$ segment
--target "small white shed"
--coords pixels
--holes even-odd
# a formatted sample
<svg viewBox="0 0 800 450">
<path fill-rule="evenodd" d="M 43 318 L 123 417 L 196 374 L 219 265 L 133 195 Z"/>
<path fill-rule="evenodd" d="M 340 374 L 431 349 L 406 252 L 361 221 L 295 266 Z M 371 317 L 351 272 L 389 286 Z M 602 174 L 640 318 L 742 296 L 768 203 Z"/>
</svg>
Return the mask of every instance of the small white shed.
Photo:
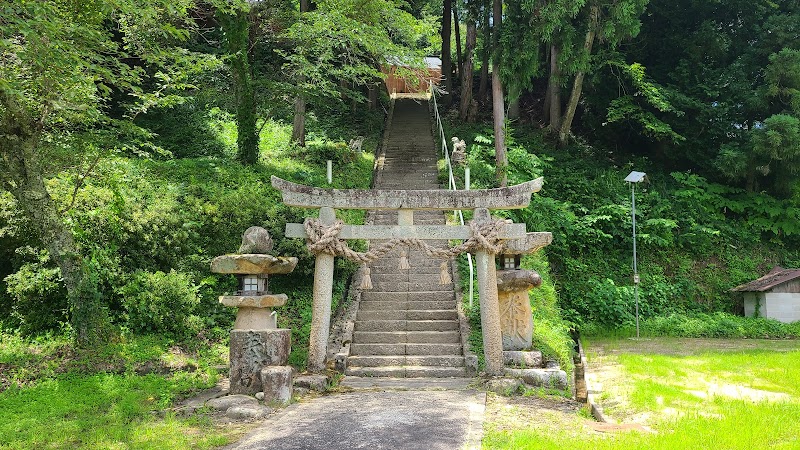
<svg viewBox="0 0 800 450">
<path fill-rule="evenodd" d="M 744 312 L 746 317 L 762 317 L 775 319 L 785 323 L 800 321 L 800 269 L 785 269 L 781 267 L 775 267 L 772 271 L 760 278 L 732 289 L 733 292 L 742 292 L 744 299 Z"/>
</svg>

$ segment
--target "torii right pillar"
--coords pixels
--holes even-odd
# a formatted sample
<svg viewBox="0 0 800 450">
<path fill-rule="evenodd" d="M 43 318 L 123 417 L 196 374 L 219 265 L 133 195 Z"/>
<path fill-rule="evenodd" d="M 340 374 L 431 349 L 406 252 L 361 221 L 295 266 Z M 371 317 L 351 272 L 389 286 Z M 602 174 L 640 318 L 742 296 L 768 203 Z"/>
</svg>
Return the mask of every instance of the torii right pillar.
<svg viewBox="0 0 800 450">
<path fill-rule="evenodd" d="M 504 374 L 503 335 L 500 304 L 498 290 L 496 263 L 496 255 L 484 249 L 475 251 L 479 289 L 479 296 L 486 374 L 493 376 L 498 376 Z M 506 249 L 511 253 L 519 254 L 532 253 L 551 243 L 552 239 L 552 234 L 548 232 L 534 232 L 521 239 L 506 240 Z M 478 223 L 492 221 L 488 209 L 480 208 L 475 210 L 473 220 Z"/>
<path fill-rule="evenodd" d="M 485 369 L 488 374 L 494 376 L 502 375 L 504 367 L 502 339 L 495 259 L 495 254 L 489 252 L 485 249 L 476 250 L 476 261 L 479 290 L 479 299 L 481 315 L 481 323 L 485 361 Z M 486 222 L 492 220 L 488 210 L 484 208 L 475 209 L 473 222 Z"/>
</svg>

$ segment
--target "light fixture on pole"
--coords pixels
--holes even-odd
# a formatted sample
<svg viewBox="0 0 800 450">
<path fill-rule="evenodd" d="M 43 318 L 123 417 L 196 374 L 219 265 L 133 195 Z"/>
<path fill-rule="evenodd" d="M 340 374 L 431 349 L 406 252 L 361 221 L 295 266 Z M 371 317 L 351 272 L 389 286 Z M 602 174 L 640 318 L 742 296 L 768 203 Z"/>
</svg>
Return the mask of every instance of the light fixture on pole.
<svg viewBox="0 0 800 450">
<path fill-rule="evenodd" d="M 633 268 L 634 276 L 633 276 L 636 313 L 636 337 L 639 338 L 639 306 L 638 285 L 640 280 L 639 278 L 637 262 L 636 233 L 635 202 L 635 184 L 642 182 L 647 175 L 643 172 L 632 171 L 625 179 L 625 181 L 631 184 L 632 225 L 633 235 Z"/>
</svg>

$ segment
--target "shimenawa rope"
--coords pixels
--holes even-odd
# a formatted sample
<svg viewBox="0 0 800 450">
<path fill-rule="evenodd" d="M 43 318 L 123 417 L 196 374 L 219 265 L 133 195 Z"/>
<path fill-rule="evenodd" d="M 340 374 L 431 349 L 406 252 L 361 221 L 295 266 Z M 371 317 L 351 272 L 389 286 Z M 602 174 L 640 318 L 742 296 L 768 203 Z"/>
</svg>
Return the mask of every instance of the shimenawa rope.
<svg viewBox="0 0 800 450">
<path fill-rule="evenodd" d="M 497 220 L 478 223 L 472 222 L 468 223 L 473 235 L 460 244 L 452 247 L 443 248 L 431 246 L 419 238 L 393 238 L 366 252 L 358 252 L 351 249 L 343 239 L 337 237 L 345 223 L 339 220 L 328 226 L 323 225 L 318 219 L 306 218 L 303 225 L 307 235 L 307 245 L 310 251 L 315 254 L 321 253 L 344 257 L 349 260 L 365 264 L 364 277 L 361 284 L 362 289 L 372 289 L 369 269 L 366 264 L 385 256 L 397 246 L 402 245 L 416 248 L 425 252 L 428 256 L 444 259 L 449 259 L 459 254 L 469 251 L 484 250 L 490 253 L 497 254 L 503 250 L 503 241 L 498 237 L 506 222 L 502 220 Z M 440 280 L 441 284 L 448 284 L 452 282 L 450 278 L 446 263 L 442 262 Z M 406 270 L 410 268 L 406 251 L 402 251 L 400 259 L 400 270 Z"/>
</svg>

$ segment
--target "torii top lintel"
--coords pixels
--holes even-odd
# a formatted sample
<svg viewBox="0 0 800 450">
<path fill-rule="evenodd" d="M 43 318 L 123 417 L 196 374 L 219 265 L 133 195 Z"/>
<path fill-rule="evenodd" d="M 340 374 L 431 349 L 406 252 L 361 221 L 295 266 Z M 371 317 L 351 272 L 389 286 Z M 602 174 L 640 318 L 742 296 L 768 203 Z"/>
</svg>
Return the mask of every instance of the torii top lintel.
<svg viewBox="0 0 800 450">
<path fill-rule="evenodd" d="M 494 209 L 518 209 L 527 207 L 530 202 L 531 194 L 539 191 L 543 184 L 543 177 L 510 187 L 480 190 L 388 190 L 324 189 L 293 183 L 272 175 L 271 180 L 272 186 L 282 193 L 283 201 L 286 205 L 307 208 L 331 207 L 337 209 L 400 209 L 423 210 L 470 210 L 479 208 Z"/>
</svg>

